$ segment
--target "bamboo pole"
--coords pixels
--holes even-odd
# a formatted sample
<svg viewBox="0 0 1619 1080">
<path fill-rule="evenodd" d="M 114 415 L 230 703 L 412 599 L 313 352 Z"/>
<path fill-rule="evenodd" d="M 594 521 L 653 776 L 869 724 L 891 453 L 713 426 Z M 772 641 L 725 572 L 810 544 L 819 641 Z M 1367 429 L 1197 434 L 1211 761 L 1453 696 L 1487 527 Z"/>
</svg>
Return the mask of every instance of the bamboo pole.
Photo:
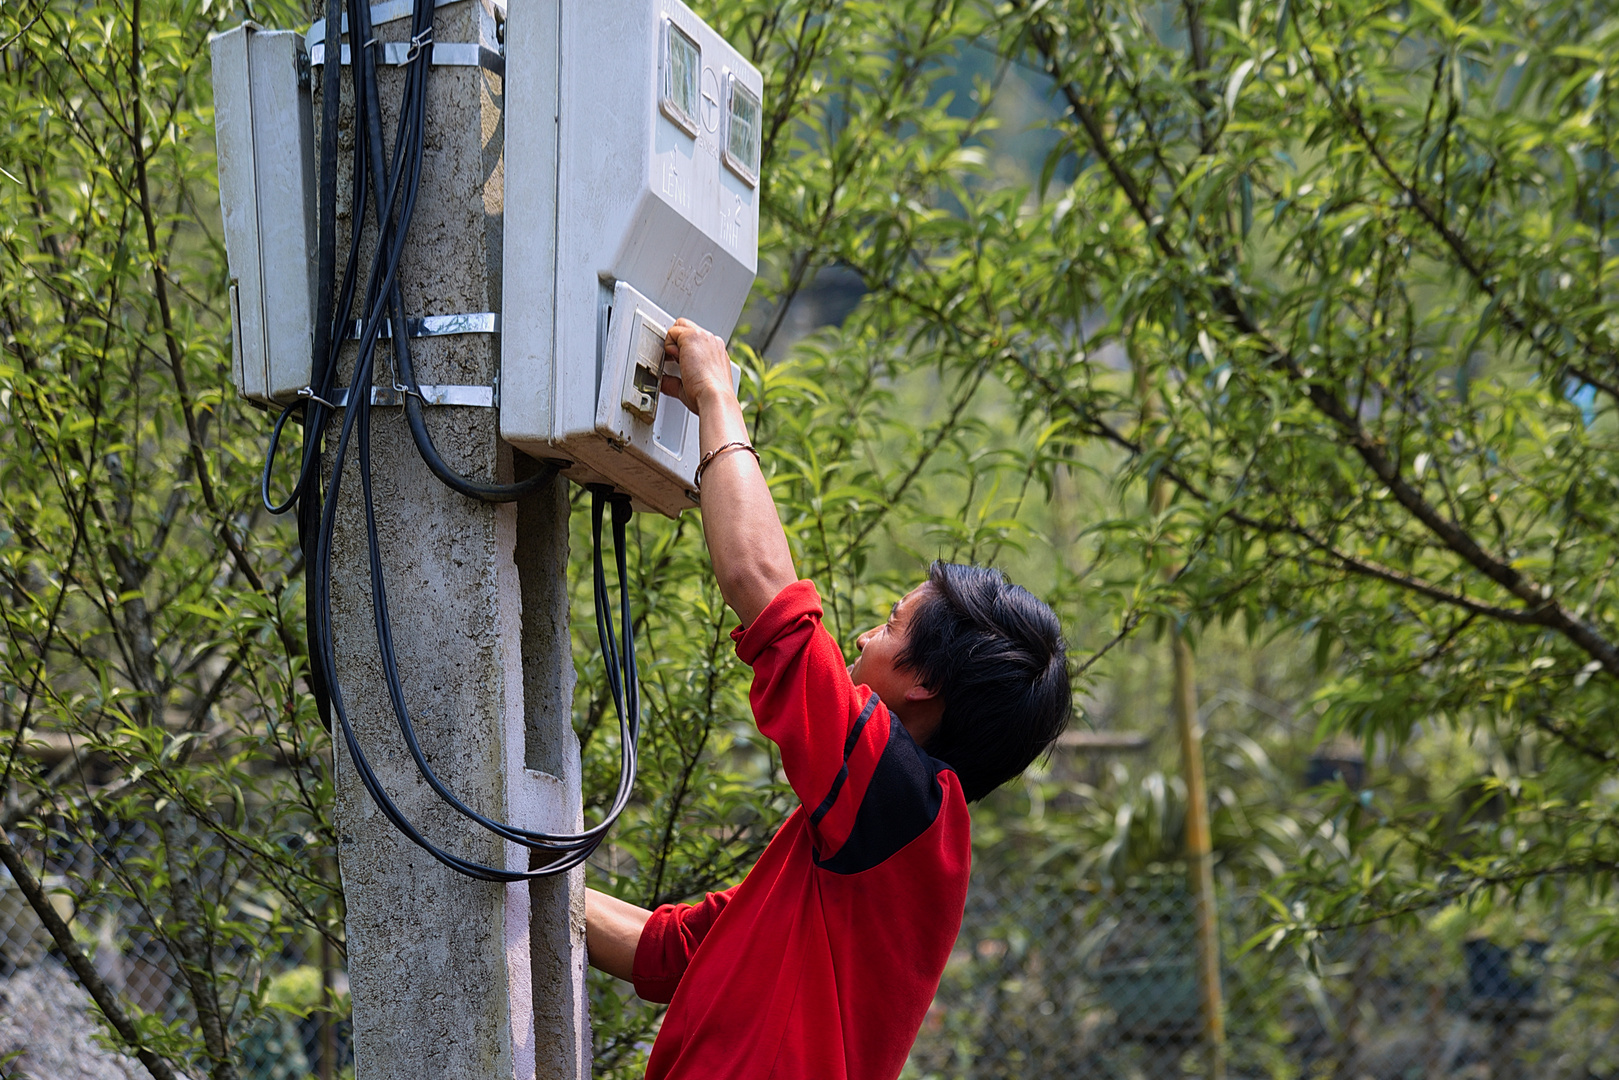
<svg viewBox="0 0 1619 1080">
<path fill-rule="evenodd" d="M 1203 1036 L 1210 1080 L 1225 1080 L 1225 1032 L 1217 909 L 1212 869 L 1213 863 L 1201 735 L 1198 726 L 1192 650 L 1177 627 L 1172 633 L 1175 711 L 1181 747 L 1183 776 L 1187 791 L 1186 844 L 1189 884 L 1194 899 L 1197 946 L 1197 976 L 1203 1023 Z"/>
<path fill-rule="evenodd" d="M 335 958 L 331 943 L 327 935 L 323 932 L 320 937 L 320 956 L 322 987 L 322 1009 L 320 1014 L 318 1080 L 336 1080 L 336 1025 L 333 1011 L 335 999 Z"/>
<path fill-rule="evenodd" d="M 1181 761 L 1187 801 L 1185 836 L 1189 888 L 1193 898 L 1196 933 L 1196 970 L 1202 1021 L 1202 1037 L 1209 1080 L 1225 1080 L 1225 1025 L 1221 979 L 1218 916 L 1212 869 L 1213 862 L 1201 732 L 1198 723 L 1194 656 L 1178 625 L 1171 627 L 1171 648 L 1173 660 L 1173 708 L 1181 751 Z M 1167 481 L 1161 476 L 1153 482 L 1150 503 L 1155 518 L 1167 509 L 1170 493 Z M 1150 416 L 1155 402 L 1147 396 L 1143 414 Z"/>
</svg>

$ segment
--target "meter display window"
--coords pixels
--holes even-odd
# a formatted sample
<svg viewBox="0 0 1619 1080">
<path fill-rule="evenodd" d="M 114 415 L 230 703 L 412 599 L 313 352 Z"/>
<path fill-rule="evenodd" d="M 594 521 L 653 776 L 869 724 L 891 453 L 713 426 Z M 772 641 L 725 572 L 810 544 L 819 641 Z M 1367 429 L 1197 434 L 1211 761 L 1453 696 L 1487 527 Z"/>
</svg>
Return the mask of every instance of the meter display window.
<svg viewBox="0 0 1619 1080">
<path fill-rule="evenodd" d="M 758 98 L 732 74 L 727 73 L 726 130 L 724 140 L 724 158 L 727 166 L 751 186 L 757 185 L 761 155 L 761 104 Z"/>
<path fill-rule="evenodd" d="M 659 103 L 661 111 L 678 126 L 692 136 L 696 136 L 701 66 L 701 56 L 698 44 L 670 20 L 665 18 L 663 22 L 662 90 Z"/>
</svg>

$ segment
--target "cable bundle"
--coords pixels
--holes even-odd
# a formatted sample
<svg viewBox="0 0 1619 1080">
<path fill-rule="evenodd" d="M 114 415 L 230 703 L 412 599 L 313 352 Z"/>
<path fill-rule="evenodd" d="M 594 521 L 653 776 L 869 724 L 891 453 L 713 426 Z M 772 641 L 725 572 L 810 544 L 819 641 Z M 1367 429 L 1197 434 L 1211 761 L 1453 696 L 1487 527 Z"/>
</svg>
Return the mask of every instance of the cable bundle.
<svg viewBox="0 0 1619 1080">
<path fill-rule="evenodd" d="M 558 472 L 552 464 L 520 483 L 499 486 L 465 478 L 441 459 L 427 429 L 411 358 L 405 310 L 397 278 L 420 183 L 434 15 L 434 0 L 415 0 L 405 89 L 391 159 L 385 156 L 371 12 L 364 0 L 348 0 L 356 125 L 353 172 L 353 226 L 337 304 L 331 304 L 336 275 L 334 206 L 343 0 L 328 0 L 323 83 L 318 271 L 320 279 L 312 384 L 307 400 L 283 410 L 275 425 L 261 483 L 261 497 L 272 514 L 297 507 L 300 542 L 306 561 L 307 614 L 311 647 L 311 683 L 327 729 L 335 713 L 358 776 L 381 811 L 402 833 L 442 863 L 469 877 L 507 883 L 565 872 L 581 864 L 595 850 L 629 800 L 636 772 L 640 708 L 626 562 L 627 497 L 593 487 L 594 598 L 609 687 L 620 722 L 620 777 L 614 801 L 598 825 L 574 834 L 520 829 L 472 810 L 441 782 L 423 753 L 406 705 L 393 642 L 371 479 L 370 409 L 379 333 L 386 320 L 408 424 L 419 453 L 436 477 L 466 497 L 492 502 L 516 500 L 546 487 Z M 364 506 L 375 627 L 390 699 L 404 742 L 423 779 L 454 810 L 498 837 L 531 849 L 530 868 L 519 872 L 483 865 L 445 851 L 423 836 L 389 797 L 355 736 L 337 677 L 331 615 L 331 560 L 336 508 L 350 443 L 357 452 Z M 357 263 L 367 204 L 375 205 L 378 236 L 365 289 L 359 346 L 326 492 L 317 480 L 325 428 L 332 412 L 338 358 L 355 295 Z M 298 477 L 287 499 L 278 505 L 270 496 L 270 477 L 284 424 L 297 408 L 303 411 L 305 439 Z M 620 593 L 622 648 L 614 639 L 602 549 L 603 514 L 609 504 Z"/>
</svg>

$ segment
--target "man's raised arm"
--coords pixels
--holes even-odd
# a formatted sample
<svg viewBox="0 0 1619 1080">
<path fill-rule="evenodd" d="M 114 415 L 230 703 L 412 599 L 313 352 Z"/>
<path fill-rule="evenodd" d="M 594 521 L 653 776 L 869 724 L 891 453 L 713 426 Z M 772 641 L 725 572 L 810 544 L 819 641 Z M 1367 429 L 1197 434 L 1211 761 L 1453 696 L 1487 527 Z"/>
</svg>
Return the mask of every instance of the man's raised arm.
<svg viewBox="0 0 1619 1080">
<path fill-rule="evenodd" d="M 770 492 L 751 447 L 741 408 L 732 387 L 730 365 L 724 341 L 686 319 L 680 319 L 669 330 L 665 346 L 667 357 L 680 365 L 680 378 L 664 376 L 662 392 L 678 397 L 698 416 L 701 448 L 700 499 L 704 532 L 721 594 L 745 626 L 750 625 L 777 594 L 796 580 L 791 554 Z"/>
</svg>

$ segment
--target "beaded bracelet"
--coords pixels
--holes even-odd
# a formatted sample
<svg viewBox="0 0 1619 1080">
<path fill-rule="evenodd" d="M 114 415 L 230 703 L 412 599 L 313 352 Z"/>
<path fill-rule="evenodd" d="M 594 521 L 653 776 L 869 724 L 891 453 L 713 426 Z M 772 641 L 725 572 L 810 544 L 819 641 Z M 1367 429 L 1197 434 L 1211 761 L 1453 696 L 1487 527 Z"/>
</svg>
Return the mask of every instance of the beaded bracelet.
<svg viewBox="0 0 1619 1080">
<path fill-rule="evenodd" d="M 731 441 L 716 447 L 702 456 L 695 471 L 694 480 L 694 487 L 700 492 L 702 475 L 711 462 L 720 455 L 731 450 L 744 449 L 752 453 L 757 461 L 761 460 L 758 452 L 751 444 L 745 441 Z"/>
</svg>

